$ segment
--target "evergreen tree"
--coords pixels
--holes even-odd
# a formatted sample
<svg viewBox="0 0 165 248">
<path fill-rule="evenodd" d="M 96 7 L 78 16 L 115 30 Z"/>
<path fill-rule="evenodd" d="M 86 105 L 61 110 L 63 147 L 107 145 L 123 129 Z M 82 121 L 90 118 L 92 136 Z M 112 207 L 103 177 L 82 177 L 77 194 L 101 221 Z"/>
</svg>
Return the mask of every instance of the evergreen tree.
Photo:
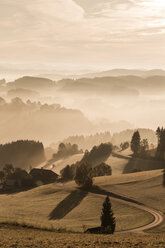
<svg viewBox="0 0 165 248">
<path fill-rule="evenodd" d="M 165 159 L 165 128 L 162 127 L 160 130 L 159 126 L 156 132 L 158 138 L 158 142 L 157 151 L 156 155 L 158 159 Z"/>
<path fill-rule="evenodd" d="M 140 150 L 140 136 L 139 131 L 138 131 L 134 132 L 134 133 L 132 137 L 131 144 L 131 149 L 133 152 L 135 156 L 139 154 Z"/>
<path fill-rule="evenodd" d="M 102 212 L 101 217 L 101 227 L 103 228 L 103 232 L 105 232 L 113 234 L 114 233 L 116 224 L 115 217 L 114 217 L 111 205 L 110 198 L 107 196 L 105 199 L 104 203 L 103 204 Z"/>
<path fill-rule="evenodd" d="M 163 175 L 163 185 L 165 188 L 165 170 L 164 168 Z"/>
<path fill-rule="evenodd" d="M 158 146 L 160 143 L 160 138 L 161 130 L 159 126 L 156 131 L 156 133 L 158 140 Z"/>
<path fill-rule="evenodd" d="M 67 166 L 60 171 L 60 172 L 62 179 L 67 180 L 65 181 L 69 180 L 72 180 L 74 176 L 73 172 L 73 168 L 72 170 L 71 166 L 67 165 Z"/>
</svg>

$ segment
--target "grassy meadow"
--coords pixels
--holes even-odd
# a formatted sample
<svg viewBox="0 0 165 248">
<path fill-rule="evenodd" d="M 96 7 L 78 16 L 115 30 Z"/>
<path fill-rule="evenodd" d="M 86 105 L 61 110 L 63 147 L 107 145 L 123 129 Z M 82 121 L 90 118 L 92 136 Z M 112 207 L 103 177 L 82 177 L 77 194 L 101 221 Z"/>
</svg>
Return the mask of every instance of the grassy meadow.
<svg viewBox="0 0 165 248">
<path fill-rule="evenodd" d="M 0 199 L 1 203 L 0 208 L 0 221 L 3 222 L 18 223 L 41 228 L 53 229 L 65 229 L 77 232 L 82 232 L 84 228 L 94 227 L 100 225 L 100 216 L 103 202 L 106 196 L 97 194 L 84 192 L 78 189 L 72 181 L 71 183 L 61 184 L 52 184 L 43 186 L 24 192 L 8 195 L 0 195 Z M 118 202 L 112 199 L 112 205 L 117 223 L 116 231 L 126 230 L 144 225 L 152 221 L 152 216 L 148 213 L 130 206 Z"/>
<path fill-rule="evenodd" d="M 49 248 L 54 247 L 62 248 L 81 247 L 141 247 L 165 247 L 165 221 L 159 226 L 142 234 L 116 234 L 112 236 L 106 235 L 99 235 L 81 234 L 88 228 L 100 225 L 100 216 L 105 195 L 82 191 L 77 188 L 74 181 L 66 183 L 56 183 L 45 185 L 26 191 L 18 193 L 0 195 L 0 222 L 4 224 L 0 226 L 0 247 L 15 247 L 19 248 L 26 247 L 45 247 Z M 153 208 L 165 213 L 165 206 L 164 189 L 162 185 L 162 170 L 149 171 L 126 174 L 116 174 L 109 176 L 94 178 L 94 184 L 102 188 L 107 191 L 117 193 L 130 198 L 137 200 L 151 208 Z M 116 218 L 116 231 L 128 230 L 151 223 L 153 219 L 152 215 L 144 211 L 120 202 L 114 199 L 111 199 L 113 211 Z M 108 160 L 121 171 L 125 165 L 126 159 L 112 157 Z M 64 161 L 59 161 L 57 168 L 62 168 Z M 7 224 L 14 224 L 14 226 Z"/>
<path fill-rule="evenodd" d="M 0 222 L 16 222 L 25 224 L 31 226 L 50 229 L 52 228 L 56 229 L 63 228 L 69 230 L 82 232 L 84 227 L 88 228 L 89 227 L 98 226 L 100 223 L 100 214 L 105 196 L 92 193 L 87 193 L 79 190 L 73 181 L 65 184 L 57 183 L 42 186 L 28 191 L 7 195 L 0 195 L 0 199 L 1 203 L 0 208 Z M 127 196 L 137 200 L 147 205 L 163 212 L 164 210 L 164 189 L 161 185 L 161 171 L 152 171 L 148 172 L 143 172 L 131 174 L 109 176 L 97 178 L 95 178 L 94 183 L 107 190 Z M 112 205 L 117 223 L 116 231 L 127 230 L 144 225 L 152 221 L 152 216 L 144 211 L 135 208 L 118 202 L 112 199 Z"/>
</svg>

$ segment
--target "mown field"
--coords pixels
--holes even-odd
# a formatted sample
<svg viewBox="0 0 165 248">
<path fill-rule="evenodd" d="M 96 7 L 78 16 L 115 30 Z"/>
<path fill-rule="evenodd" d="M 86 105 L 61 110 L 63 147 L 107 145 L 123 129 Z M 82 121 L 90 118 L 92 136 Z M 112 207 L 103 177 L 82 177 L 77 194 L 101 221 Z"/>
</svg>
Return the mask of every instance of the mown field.
<svg viewBox="0 0 165 248">
<path fill-rule="evenodd" d="M 95 179 L 95 183 L 99 185 L 106 190 L 109 191 L 129 197 L 138 201 L 144 204 L 149 207 L 157 210 L 160 211 L 165 214 L 165 189 L 162 184 L 163 178 L 163 171 L 161 170 L 153 170 L 155 171 L 150 171 L 134 173 L 121 175 L 118 175 L 110 177 L 102 177 Z M 165 221 L 163 222 L 161 226 L 158 227 L 153 229 L 153 231 L 164 231 L 165 233 Z"/>
<path fill-rule="evenodd" d="M 3 222 L 18 223 L 40 228 L 55 229 L 61 228 L 69 230 L 82 232 L 85 228 L 94 227 L 100 225 L 100 219 L 102 204 L 105 198 L 105 195 L 84 192 L 78 189 L 74 182 L 70 182 L 65 184 L 57 183 L 48 185 L 44 185 L 28 191 L 12 194 L 0 195 L 0 221 Z M 149 207 L 165 212 L 165 204 L 164 189 L 162 186 L 162 170 L 156 170 L 154 171 L 150 171 L 127 174 L 115 174 L 111 176 L 100 177 L 94 179 L 94 184 L 104 189 L 109 192 L 117 193 L 134 199 L 145 204 Z M 151 222 L 153 219 L 152 215 L 146 212 L 119 202 L 112 200 L 112 205 L 117 223 L 116 230 L 120 231 L 142 226 Z M 111 157 L 109 160 L 119 168 L 121 169 L 125 164 L 127 160 L 117 157 Z M 64 161 L 59 161 L 59 165 L 58 168 L 64 166 Z M 71 157 L 70 161 L 79 158 Z"/>
<path fill-rule="evenodd" d="M 85 228 L 94 227 L 100 225 L 100 218 L 102 205 L 106 195 L 103 195 L 85 192 L 78 189 L 74 182 L 63 184 L 52 184 L 43 186 L 24 192 L 8 195 L 0 195 L 0 222 L 4 222 L 13 223 L 17 222 L 21 224 L 24 224 L 35 227 L 52 229 L 51 228 L 57 229 L 61 228 L 69 230 L 82 232 Z M 118 231 L 126 230 L 144 225 L 151 222 L 153 219 L 152 215 L 146 212 L 119 202 L 112 200 L 112 205 L 116 219 L 117 224 L 116 229 Z"/>
<path fill-rule="evenodd" d="M 165 235 L 161 234 L 154 234 L 150 235 L 146 234 L 126 234 L 104 235 L 78 234 L 68 233 L 57 233 L 45 231 L 16 227 L 8 226 L 0 226 L 0 247 L 7 248 L 67 248 L 82 248 L 86 247 L 91 248 L 134 248 L 134 247 L 139 248 L 165 248 Z"/>
<path fill-rule="evenodd" d="M 144 234 L 116 234 L 112 236 L 107 235 L 97 235 L 81 234 L 84 230 L 90 227 L 94 227 L 100 225 L 100 216 L 103 202 L 105 198 L 105 195 L 90 192 L 86 192 L 79 190 L 74 182 L 69 182 L 64 184 L 60 183 L 56 183 L 42 186 L 28 191 L 11 194 L 0 194 L 0 222 L 14 224 L 18 224 L 35 228 L 51 230 L 56 232 L 52 232 L 6 225 L 0 225 L 0 247 L 13 247 L 17 248 L 21 247 L 59 247 L 93 247 L 148 247 L 165 247 L 165 222 Z M 94 179 L 94 184 L 107 191 L 116 193 L 136 200 L 150 207 L 165 213 L 165 190 L 162 185 L 162 170 L 149 171 L 127 174 L 115 174 L 111 176 L 100 177 Z M 153 218 L 151 214 L 112 199 L 112 206 L 116 220 L 116 231 L 127 230 L 145 225 L 152 222 Z M 121 158 L 113 158 L 112 164 L 121 170 L 125 164 L 126 160 Z M 63 166 L 63 162 L 59 162 L 60 168 Z M 61 232 L 57 234 L 57 230 Z"/>
</svg>

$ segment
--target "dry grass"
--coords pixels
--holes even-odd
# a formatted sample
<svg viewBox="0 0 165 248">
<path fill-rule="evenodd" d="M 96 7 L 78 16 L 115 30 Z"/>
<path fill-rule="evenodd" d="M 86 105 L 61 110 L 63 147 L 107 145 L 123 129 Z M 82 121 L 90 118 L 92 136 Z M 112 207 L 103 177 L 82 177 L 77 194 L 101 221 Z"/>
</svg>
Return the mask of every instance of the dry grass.
<svg viewBox="0 0 165 248">
<path fill-rule="evenodd" d="M 61 159 L 60 159 L 57 161 L 53 163 L 53 161 L 51 165 L 47 167 L 47 169 L 51 169 L 55 172 L 55 173 L 60 174 L 60 172 L 66 165 L 70 165 L 76 163 L 76 162 L 81 160 L 84 154 L 83 153 L 81 154 L 77 154 Z M 52 169 L 52 168 L 52 164 L 53 164 L 56 166 Z"/>
<path fill-rule="evenodd" d="M 142 172 L 127 174 L 97 178 L 95 181 L 96 184 L 100 186 L 109 191 L 123 195 L 134 199 L 145 204 L 150 207 L 159 210 L 163 212 L 165 212 L 165 189 L 162 184 L 163 178 L 163 171 L 161 170 L 156 170 L 154 171 L 150 171 Z"/>
<path fill-rule="evenodd" d="M 108 177 L 96 178 L 95 183 L 99 185 L 105 189 L 105 190 L 109 191 L 129 197 L 138 201 L 150 207 L 160 211 L 164 213 L 165 215 L 165 189 L 162 185 L 163 178 L 163 174 L 162 170 L 153 170 L 155 171 L 150 171 L 134 173 L 130 174 L 119 175 Z M 165 221 L 161 224 L 162 225 L 151 230 L 153 232 L 165 232 Z"/>
<path fill-rule="evenodd" d="M 123 171 L 126 165 L 128 164 L 129 160 L 130 159 L 124 159 L 117 157 L 115 157 L 111 155 L 107 160 L 106 163 L 111 166 L 113 175 L 116 174 L 122 174 Z"/>
<path fill-rule="evenodd" d="M 86 234 L 56 233 L 38 230 L 33 230 L 24 228 L 8 226 L 4 226 L 0 226 L 0 247 L 9 248 L 69 248 L 81 248 L 85 247 L 92 248 L 109 248 L 113 247 L 122 248 L 151 248 L 155 247 L 160 248 L 165 248 L 165 235 L 159 234 L 145 235 L 141 234 L 141 235 L 136 234 L 110 235 L 94 235 Z"/>
<path fill-rule="evenodd" d="M 162 176 L 162 170 L 154 170 L 150 171 L 147 171 L 134 173 L 126 174 L 120 174 L 109 176 L 99 177 L 94 179 L 95 184 L 100 185 L 98 186 L 115 185 L 119 184 L 118 185 L 122 184 L 123 185 L 129 183 L 127 184 L 133 183 L 140 182 L 138 181 L 143 181 L 143 182 L 149 179 L 153 180 L 152 179 L 158 176 Z"/>
<path fill-rule="evenodd" d="M 65 184 L 54 184 L 46 185 L 24 192 L 8 195 L 0 195 L 0 222 L 17 223 L 45 229 L 64 229 L 74 231 L 83 231 L 83 226 L 90 227 L 98 226 L 100 223 L 100 215 L 103 201 L 105 196 L 88 193 L 88 195 L 81 192 L 79 193 L 74 182 L 70 182 Z M 151 207 L 165 212 L 165 204 L 164 189 L 162 186 L 162 170 L 158 170 L 156 171 L 151 171 L 128 174 L 120 175 L 114 175 L 105 177 L 95 178 L 95 183 L 108 191 L 114 192 L 137 200 Z M 143 211 L 112 200 L 112 205 L 117 221 L 117 230 L 119 231 L 138 227 L 150 223 L 152 220 L 152 216 Z M 165 229 L 163 225 L 154 231 L 162 231 Z"/>
<path fill-rule="evenodd" d="M 42 186 L 29 191 L 10 195 L 0 195 L 0 199 L 1 203 L 0 208 L 0 222 L 16 222 L 22 224 L 31 225 L 35 227 L 51 229 L 65 228 L 74 231 L 83 231 L 83 224 L 87 227 L 91 227 L 100 225 L 100 214 L 105 196 L 89 193 L 86 196 L 77 190 L 73 182 L 62 185 L 63 184 L 54 184 Z M 151 222 L 153 216 L 143 211 L 112 200 L 112 207 L 113 207 L 117 222 L 117 230 L 119 231 L 141 226 Z M 58 215 L 57 207 L 59 203 L 61 204 L 59 216 Z M 53 210 L 56 214 L 50 220 L 50 216 Z M 56 218 L 63 215 L 60 219 Z M 73 209 L 69 208 L 73 205 Z"/>
</svg>

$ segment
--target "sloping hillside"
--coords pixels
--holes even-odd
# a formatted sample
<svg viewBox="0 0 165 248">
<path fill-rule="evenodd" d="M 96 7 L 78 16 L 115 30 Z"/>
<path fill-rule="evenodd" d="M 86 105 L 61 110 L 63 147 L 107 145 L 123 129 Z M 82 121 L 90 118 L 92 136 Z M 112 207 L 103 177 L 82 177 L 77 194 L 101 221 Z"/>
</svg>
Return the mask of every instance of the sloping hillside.
<svg viewBox="0 0 165 248">
<path fill-rule="evenodd" d="M 81 160 L 84 154 L 78 154 L 70 156 L 67 158 L 61 159 L 55 162 L 54 164 L 55 166 L 52 170 L 58 174 L 60 174 L 60 171 L 67 165 L 71 165 L 75 163 L 76 163 L 76 162 Z M 50 168 L 51 170 L 51 167 Z"/>
<path fill-rule="evenodd" d="M 133 134 L 137 129 L 128 129 L 123 131 L 122 131 L 118 133 L 115 133 L 113 134 L 111 142 L 115 145 L 119 145 L 124 142 L 130 142 L 132 138 Z M 157 144 L 157 139 L 156 134 L 152 129 L 138 128 L 138 130 L 140 134 L 141 139 L 146 139 L 147 137 L 148 142 L 153 144 Z"/>
<path fill-rule="evenodd" d="M 105 196 L 84 192 L 77 189 L 73 183 L 63 185 L 55 184 L 44 186 L 25 192 L 20 193 L 13 195 L 0 195 L 1 204 L 0 209 L 0 221 L 17 222 L 22 224 L 25 223 L 29 225 L 44 228 L 50 228 L 51 226 L 55 228 L 65 228 L 76 231 L 83 231 L 83 225 L 89 227 L 98 226 L 100 223 L 100 217 L 102 205 L 105 198 Z M 147 224 L 152 221 L 152 216 L 138 209 L 113 201 L 112 202 L 113 207 L 117 221 L 117 231 L 128 229 Z"/>
<path fill-rule="evenodd" d="M 0 199 L 1 203 L 0 208 L 0 221 L 16 222 L 23 223 L 34 226 L 51 228 L 51 226 L 55 228 L 67 228 L 73 230 L 83 231 L 83 224 L 87 227 L 96 226 L 100 224 L 100 216 L 102 205 L 105 195 L 93 193 L 89 193 L 79 190 L 76 186 L 74 182 L 63 184 L 52 184 L 39 187 L 29 191 L 11 195 L 0 195 Z M 156 171 L 152 172 L 144 172 L 131 175 L 123 175 L 109 176 L 95 179 L 95 184 L 109 191 L 116 192 L 127 195 L 144 203 L 151 207 L 157 208 L 158 202 L 159 199 L 159 209 L 163 210 L 165 203 L 163 197 L 164 190 L 161 185 L 161 171 Z M 152 221 L 152 216 L 146 212 L 119 202 L 112 200 L 112 204 L 117 222 L 117 230 L 124 230 L 144 225 Z"/>
<path fill-rule="evenodd" d="M 123 173 L 127 173 L 139 171 L 145 171 L 152 170 L 163 169 L 164 167 L 164 161 L 158 161 L 158 160 L 135 158 L 131 158 L 133 159 L 130 159 L 128 163 L 125 167 L 123 171 Z"/>
<path fill-rule="evenodd" d="M 165 200 L 164 193 L 165 195 L 165 190 L 162 184 L 163 180 L 163 174 L 162 170 L 155 170 L 153 171 L 141 172 L 130 174 L 126 174 L 109 177 L 96 178 L 95 183 L 99 185 L 109 191 L 127 196 L 128 197 L 135 199 L 155 209 L 165 212 Z"/>
<path fill-rule="evenodd" d="M 152 208 L 160 211 L 164 213 L 165 215 L 165 189 L 162 184 L 163 180 L 163 171 L 161 170 L 156 170 L 152 171 L 148 171 L 135 173 L 127 174 L 112 176 L 111 178 L 107 177 L 98 178 L 94 181 L 106 190 L 109 191 L 129 197 L 138 201 Z M 165 231 L 165 221 L 158 227 L 153 229 L 153 231 L 157 232 L 161 231 Z"/>
<path fill-rule="evenodd" d="M 55 173 L 60 174 L 60 171 L 65 167 L 68 165 L 70 165 L 74 164 L 79 161 L 81 161 L 81 160 L 84 155 L 84 153 L 80 154 L 78 154 L 66 157 L 67 158 L 60 159 L 56 161 L 52 160 L 43 163 L 36 167 L 38 168 L 42 168 L 53 170 Z M 130 161 L 130 157 L 128 156 L 131 150 L 127 149 L 128 150 L 123 153 L 119 154 L 113 154 L 104 162 L 112 167 L 112 174 L 122 174 L 125 168 L 129 162 Z"/>
<path fill-rule="evenodd" d="M 111 166 L 112 170 L 112 171 L 113 176 L 115 174 L 122 174 L 124 169 L 128 163 L 129 162 L 129 158 L 125 158 L 118 156 L 114 154 L 113 154 L 107 159 L 106 163 Z"/>
</svg>

